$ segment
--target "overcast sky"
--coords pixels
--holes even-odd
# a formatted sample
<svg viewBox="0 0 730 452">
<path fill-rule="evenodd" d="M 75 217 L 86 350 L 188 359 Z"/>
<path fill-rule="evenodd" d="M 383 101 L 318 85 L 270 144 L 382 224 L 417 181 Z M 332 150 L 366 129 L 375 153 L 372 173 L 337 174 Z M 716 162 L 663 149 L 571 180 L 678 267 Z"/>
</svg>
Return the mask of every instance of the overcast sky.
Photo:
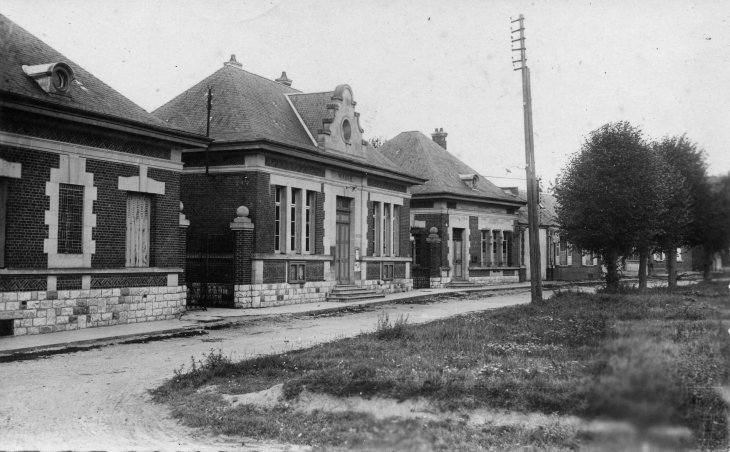
<svg viewBox="0 0 730 452">
<path fill-rule="evenodd" d="M 273 79 L 286 71 L 295 88 L 307 92 L 330 90 L 343 82 L 352 86 L 366 136 L 391 138 L 403 131 L 418 130 L 429 136 L 437 126 L 448 133 L 448 150 L 485 176 L 524 177 L 524 171 L 514 167 L 508 174 L 504 167 L 525 165 L 521 73 L 513 71 L 509 17 L 525 16 L 528 64 L 531 68 L 537 172 L 547 181 L 555 179 L 569 154 L 578 150 L 585 135 L 609 121 L 628 120 L 654 138 L 685 133 L 707 151 L 710 175 L 730 172 L 730 1 L 514 1 L 266 0 L 135 1 L 77 0 L 2 0 L 0 12 L 47 43 L 150 112 L 210 74 L 234 53 L 245 70 Z M 523 180 L 491 179 L 500 186 L 523 185 Z"/>
</svg>

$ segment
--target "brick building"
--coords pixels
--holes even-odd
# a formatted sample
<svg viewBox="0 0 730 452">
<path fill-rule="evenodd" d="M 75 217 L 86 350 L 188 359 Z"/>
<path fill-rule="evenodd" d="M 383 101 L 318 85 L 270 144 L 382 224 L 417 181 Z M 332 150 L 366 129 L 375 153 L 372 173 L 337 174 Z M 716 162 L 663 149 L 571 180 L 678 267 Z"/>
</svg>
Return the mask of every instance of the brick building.
<svg viewBox="0 0 730 452">
<path fill-rule="evenodd" d="M 445 285 L 494 284 L 517 282 L 524 271 L 519 261 L 523 239 L 517 228 L 518 209 L 526 203 L 516 195 L 499 188 L 447 151 L 446 133 L 437 129 L 430 139 L 420 132 L 404 132 L 385 143 L 379 150 L 398 166 L 428 180 L 425 184 L 413 187 L 410 214 L 411 231 L 415 253 L 414 276 L 416 284 L 420 286 L 441 287 Z"/>
<path fill-rule="evenodd" d="M 230 280 L 224 270 L 214 282 L 210 275 L 188 276 L 190 289 L 222 293 L 216 302 L 229 302 L 237 307 L 263 307 L 336 298 L 333 292 L 347 292 L 336 285 L 351 285 L 351 296 L 367 297 L 373 292 L 393 292 L 411 289 L 409 229 L 411 186 L 425 182 L 395 165 L 365 141 L 352 90 L 348 85 L 339 85 L 333 91 L 307 93 L 294 89 L 286 73 L 274 81 L 245 71 L 233 56 L 219 70 L 152 113 L 167 123 L 198 133 L 206 133 L 206 97 L 210 86 L 213 97 L 209 128 L 212 141 L 208 149 L 184 150 L 181 195 L 190 224 L 189 235 L 191 250 L 200 239 L 208 244 L 207 256 L 223 261 L 227 258 L 223 251 L 210 254 L 210 243 L 226 243 L 235 234 L 231 290 L 225 287 Z"/>
<path fill-rule="evenodd" d="M 158 120 L 83 69 L 0 14 L 0 335 L 32 334 L 172 318 L 184 307 L 184 283 L 181 279 L 183 263 L 179 245 L 185 229 L 181 227 L 179 197 L 182 148 L 205 146 L 205 137 L 185 132 Z"/>
<path fill-rule="evenodd" d="M 585 254 L 579 249 L 569 244 L 565 239 L 560 236 L 555 209 L 557 200 L 550 194 L 541 192 L 539 206 L 540 219 L 539 224 L 540 229 L 539 233 L 542 279 L 549 281 L 555 280 L 566 281 L 591 280 L 600 278 L 601 268 L 598 257 L 591 254 Z M 529 236 L 528 215 L 526 207 L 519 210 L 519 229 L 525 232 L 526 241 Z M 530 281 L 530 261 L 529 248 L 525 247 L 521 259 L 526 266 L 525 279 Z M 528 193 L 515 187 L 504 188 L 518 194 L 520 198 L 526 201 Z"/>
</svg>

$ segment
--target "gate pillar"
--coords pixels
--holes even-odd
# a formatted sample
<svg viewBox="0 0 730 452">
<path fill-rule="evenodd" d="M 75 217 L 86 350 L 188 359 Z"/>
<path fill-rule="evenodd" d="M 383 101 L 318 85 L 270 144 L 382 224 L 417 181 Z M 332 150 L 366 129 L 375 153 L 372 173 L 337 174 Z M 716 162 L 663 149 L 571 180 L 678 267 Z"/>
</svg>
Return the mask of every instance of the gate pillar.
<svg viewBox="0 0 730 452">
<path fill-rule="evenodd" d="M 441 259 L 442 254 L 441 251 L 441 239 L 438 234 L 438 229 L 435 227 L 431 227 L 429 232 L 430 232 L 426 239 L 426 242 L 429 243 L 430 248 L 431 266 L 431 277 L 441 277 L 441 271 L 440 269 L 442 264 Z"/>
<path fill-rule="evenodd" d="M 178 286 L 186 286 L 186 262 L 187 240 L 187 229 L 190 224 L 190 220 L 187 220 L 185 215 L 182 213 L 184 205 L 181 200 L 180 205 L 178 238 L 178 266 L 182 268 L 182 272 L 178 278 Z"/>
<path fill-rule="evenodd" d="M 248 216 L 249 212 L 248 208 L 244 206 L 240 206 L 236 212 L 237 216 L 230 224 L 230 228 L 234 233 L 235 237 L 234 260 L 234 286 L 252 284 L 252 262 L 251 258 L 253 251 L 253 239 L 254 225 Z"/>
</svg>

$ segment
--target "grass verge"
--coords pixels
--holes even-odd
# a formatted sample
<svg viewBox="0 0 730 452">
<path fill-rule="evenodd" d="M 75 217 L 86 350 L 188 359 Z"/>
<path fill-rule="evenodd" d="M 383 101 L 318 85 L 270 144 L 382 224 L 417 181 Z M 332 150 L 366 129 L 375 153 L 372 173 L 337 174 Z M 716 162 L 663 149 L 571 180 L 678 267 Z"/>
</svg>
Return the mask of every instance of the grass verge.
<svg viewBox="0 0 730 452">
<path fill-rule="evenodd" d="M 314 412 L 304 416 L 284 404 L 271 408 L 244 406 L 233 407 L 220 395 L 250 393 L 283 384 L 285 397 L 293 402 L 303 390 L 340 397 L 380 397 L 400 400 L 427 399 L 443 412 L 463 413 L 485 408 L 627 422 L 642 433 L 661 426 L 682 426 L 693 432 L 691 442 L 680 447 L 717 448 L 728 445 L 728 407 L 717 389 L 730 383 L 730 297 L 725 283 L 703 283 L 674 290 L 653 289 L 643 293 L 629 288 L 616 293 L 557 292 L 547 303 L 517 306 L 456 317 L 421 325 L 408 325 L 406 318 L 381 318 L 373 332 L 295 352 L 257 358 L 234 363 L 214 352 L 188 368 L 176 371 L 175 376 L 153 392 L 155 400 L 170 404 L 174 416 L 191 426 L 208 428 L 216 432 L 333 448 L 420 450 L 514 450 L 570 450 L 592 440 L 589 436 L 557 422 L 550 425 L 477 426 L 464 420 L 377 419 L 368 414 Z M 199 393 L 200 387 L 215 385 L 216 391 Z"/>
</svg>

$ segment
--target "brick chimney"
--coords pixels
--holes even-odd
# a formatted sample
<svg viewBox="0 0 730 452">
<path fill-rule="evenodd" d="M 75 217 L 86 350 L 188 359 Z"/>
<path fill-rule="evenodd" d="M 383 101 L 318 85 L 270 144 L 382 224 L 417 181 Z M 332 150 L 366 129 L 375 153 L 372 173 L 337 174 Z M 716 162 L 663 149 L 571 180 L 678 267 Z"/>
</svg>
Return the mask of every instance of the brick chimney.
<svg viewBox="0 0 730 452">
<path fill-rule="evenodd" d="M 286 72 L 282 72 L 282 74 L 280 78 L 275 79 L 275 81 L 279 83 L 287 86 L 291 86 L 293 82 L 292 80 L 287 78 Z"/>
<path fill-rule="evenodd" d="M 242 68 L 242 64 L 238 62 L 237 62 L 236 58 L 234 54 L 232 54 L 230 59 L 228 62 L 224 62 L 224 66 L 234 66 L 240 68 Z"/>
<path fill-rule="evenodd" d="M 439 129 L 437 127 L 434 133 L 432 133 L 432 137 L 433 141 L 440 145 L 442 148 L 446 149 L 447 147 L 446 138 L 448 134 L 444 132 L 443 133 L 443 128 Z"/>
</svg>

